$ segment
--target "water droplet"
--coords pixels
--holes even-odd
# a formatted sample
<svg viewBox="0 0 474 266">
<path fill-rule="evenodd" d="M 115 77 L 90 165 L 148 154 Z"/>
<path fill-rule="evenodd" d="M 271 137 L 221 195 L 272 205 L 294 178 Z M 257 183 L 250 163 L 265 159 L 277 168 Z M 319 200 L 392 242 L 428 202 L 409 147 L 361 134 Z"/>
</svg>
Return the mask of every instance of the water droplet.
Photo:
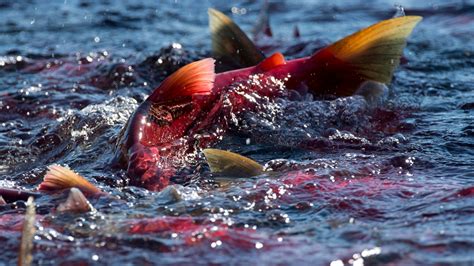
<svg viewBox="0 0 474 266">
<path fill-rule="evenodd" d="M 335 260 L 331 262 L 330 265 L 331 266 L 344 266 L 344 264 L 342 260 Z"/>
</svg>

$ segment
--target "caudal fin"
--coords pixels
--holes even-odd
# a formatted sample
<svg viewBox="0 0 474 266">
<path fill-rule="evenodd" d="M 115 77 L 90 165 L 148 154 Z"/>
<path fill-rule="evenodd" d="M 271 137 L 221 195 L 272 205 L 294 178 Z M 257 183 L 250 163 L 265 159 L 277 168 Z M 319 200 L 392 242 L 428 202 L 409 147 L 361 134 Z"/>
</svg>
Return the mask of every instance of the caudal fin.
<svg viewBox="0 0 474 266">
<path fill-rule="evenodd" d="M 225 64 L 229 64 L 231 68 L 242 68 L 256 65 L 266 57 L 263 54 L 247 36 L 228 16 L 217 10 L 211 8 L 208 10 L 209 18 L 209 25 L 211 33 L 212 45 L 212 50 L 213 56 L 217 58 Z M 229 67 L 224 69 L 229 70 Z"/>
<path fill-rule="evenodd" d="M 406 44 L 406 40 L 422 17 L 416 16 L 405 16 L 382 21 L 342 39 L 319 51 L 308 60 L 308 69 L 311 69 L 309 74 L 308 85 L 314 94 L 333 94 L 337 96 L 345 96 L 352 95 L 364 81 L 370 80 L 382 83 L 389 84 L 392 78 L 393 72 L 399 64 L 400 57 Z"/>
<path fill-rule="evenodd" d="M 88 181 L 83 177 L 77 174 L 71 170 L 65 167 L 57 165 L 50 165 L 43 181 L 38 188 L 39 191 L 57 191 L 61 190 L 68 189 L 75 187 L 79 189 L 86 194 L 95 194 L 102 193 L 101 190 L 96 187 Z"/>
<path fill-rule="evenodd" d="M 238 154 L 232 152 L 216 149 L 204 149 L 203 152 L 206 158 L 210 168 L 213 173 L 217 173 L 223 175 L 234 177 L 250 177 L 258 175 L 263 172 L 263 167 L 256 162 L 248 158 Z"/>
</svg>

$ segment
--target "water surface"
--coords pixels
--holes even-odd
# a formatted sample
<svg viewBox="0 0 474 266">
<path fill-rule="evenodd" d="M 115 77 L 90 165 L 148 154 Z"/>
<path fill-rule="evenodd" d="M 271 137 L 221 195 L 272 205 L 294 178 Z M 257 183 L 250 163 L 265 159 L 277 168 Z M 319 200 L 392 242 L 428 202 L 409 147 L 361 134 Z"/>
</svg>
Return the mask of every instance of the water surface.
<svg viewBox="0 0 474 266">
<path fill-rule="evenodd" d="M 261 103 L 261 112 L 243 114 L 216 147 L 235 151 L 254 159 L 276 171 L 251 179 L 242 179 L 217 187 L 206 166 L 191 171 L 185 183 L 176 187 L 179 198 L 169 190 L 157 193 L 129 186 L 125 171 L 110 167 L 116 136 L 134 109 L 164 78 L 182 65 L 210 55 L 207 8 L 214 7 L 231 16 L 249 35 L 261 15 L 262 1 L 47 1 L 0 2 L 0 186 L 34 190 L 43 178 L 47 165 L 57 163 L 71 167 L 114 196 L 90 200 L 98 212 L 81 215 L 58 214 L 52 210 L 66 197 L 65 193 L 40 197 L 37 201 L 38 229 L 34 244 L 34 263 L 44 265 L 64 263 L 113 264 L 279 264 L 362 265 L 411 265 L 474 264 L 474 120 L 474 43 L 474 1 L 270 1 L 269 11 L 274 37 L 257 36 L 257 42 L 265 52 L 281 51 L 290 58 L 308 56 L 319 48 L 372 23 L 392 17 L 397 11 L 396 3 L 402 6 L 408 15 L 421 15 L 425 18 L 414 31 L 386 99 L 374 105 L 357 96 L 331 100 L 287 99 Z M 18 202 L 0 206 L 0 265 L 16 263 L 22 215 L 25 204 Z M 299 28 L 301 38 L 292 36 L 295 25 Z"/>
</svg>

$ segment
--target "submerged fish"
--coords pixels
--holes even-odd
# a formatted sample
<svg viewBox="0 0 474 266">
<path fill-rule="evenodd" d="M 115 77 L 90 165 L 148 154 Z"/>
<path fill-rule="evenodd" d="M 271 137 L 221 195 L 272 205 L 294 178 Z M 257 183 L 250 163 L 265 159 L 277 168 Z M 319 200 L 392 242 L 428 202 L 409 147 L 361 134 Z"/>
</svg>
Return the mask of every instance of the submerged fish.
<svg viewBox="0 0 474 266">
<path fill-rule="evenodd" d="M 241 69 L 216 74 L 214 69 L 215 59 L 208 58 L 186 65 L 164 80 L 138 108 L 128 121 L 118 140 L 115 159 L 120 165 L 126 168 L 132 184 L 144 187 L 150 190 L 160 190 L 169 185 L 177 170 L 186 164 L 186 156 L 194 151 L 211 146 L 227 128 L 222 119 L 224 102 L 229 100 L 233 111 L 253 109 L 252 104 L 245 100 L 246 94 L 250 92 L 269 98 L 281 96 L 281 92 L 275 87 L 283 85 L 286 90 L 297 90 L 304 86 L 313 95 L 349 96 L 353 94 L 367 82 L 389 83 L 397 66 L 407 38 L 421 18 L 417 16 L 398 17 L 380 22 L 342 39 L 318 51 L 309 57 L 286 61 L 281 53 L 276 53 L 262 61 L 262 57 L 235 24 L 219 12 L 210 9 L 210 25 L 213 36 L 213 44 L 214 54 L 224 55 L 236 50 L 235 46 L 229 46 L 229 39 L 239 40 L 244 45 L 242 53 L 255 63 L 261 61 L 257 65 Z M 221 96 L 234 93 L 236 89 L 235 84 L 247 87 L 247 91 L 227 98 Z"/>
</svg>

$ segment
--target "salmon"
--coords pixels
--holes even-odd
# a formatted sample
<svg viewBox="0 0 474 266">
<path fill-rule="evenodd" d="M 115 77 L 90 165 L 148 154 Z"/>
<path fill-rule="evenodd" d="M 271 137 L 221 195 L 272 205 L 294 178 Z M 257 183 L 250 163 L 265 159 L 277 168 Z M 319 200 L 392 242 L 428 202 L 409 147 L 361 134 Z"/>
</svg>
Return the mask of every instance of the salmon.
<svg viewBox="0 0 474 266">
<path fill-rule="evenodd" d="M 382 21 L 348 36 L 316 52 L 311 56 L 287 61 L 280 52 L 267 57 L 260 52 L 239 27 L 223 14 L 216 10 L 209 9 L 214 57 L 219 58 L 227 57 L 234 58 L 234 64 L 245 67 L 220 73 L 215 72 L 216 59 L 206 58 L 189 64 L 176 71 L 162 82 L 136 110 L 131 116 L 118 137 L 113 163 L 127 170 L 131 185 L 140 186 L 153 191 L 159 191 L 173 183 L 172 179 L 181 168 L 189 164 L 200 152 L 222 138 L 228 127 L 225 116 L 230 108 L 235 112 L 244 112 L 255 109 L 256 105 L 247 99 L 250 94 L 270 100 L 279 97 L 285 97 L 285 91 L 298 90 L 303 87 L 316 96 L 330 95 L 337 97 L 351 96 L 368 83 L 381 84 L 389 84 L 398 65 L 408 37 L 416 25 L 422 18 L 418 16 L 407 16 L 394 18 Z M 49 190 L 65 184 L 53 177 L 73 177 L 67 187 L 74 187 L 73 183 L 86 193 L 101 193 L 97 189 L 70 173 L 60 173 L 53 168 L 49 179 L 40 186 L 40 190 Z"/>
</svg>

